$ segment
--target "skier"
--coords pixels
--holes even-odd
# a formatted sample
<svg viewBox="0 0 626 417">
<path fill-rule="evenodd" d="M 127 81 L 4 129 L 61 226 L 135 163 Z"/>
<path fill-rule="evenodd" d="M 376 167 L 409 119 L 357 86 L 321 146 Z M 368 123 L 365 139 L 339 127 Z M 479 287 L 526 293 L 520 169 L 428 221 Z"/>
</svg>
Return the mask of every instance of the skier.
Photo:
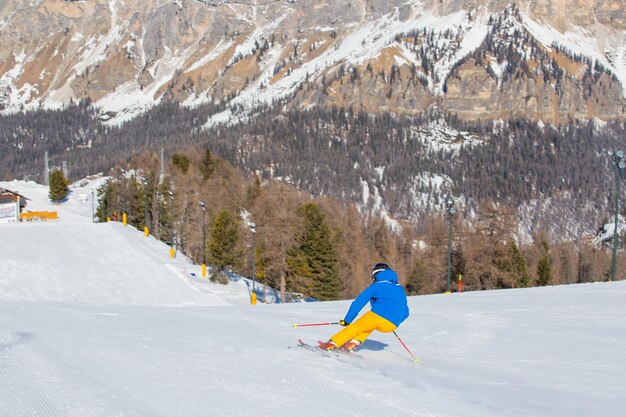
<svg viewBox="0 0 626 417">
<path fill-rule="evenodd" d="M 406 293 L 403 288 L 398 282 L 397 274 L 385 263 L 377 263 L 372 269 L 370 275 L 373 281 L 352 303 L 344 319 L 338 323 L 346 327 L 330 338 L 329 342 L 319 342 L 319 348 L 326 350 L 332 350 L 341 347 L 346 350 L 353 350 L 365 341 L 368 336 L 375 330 L 385 333 L 393 332 L 409 315 Z M 366 313 L 353 323 L 351 323 L 369 300 L 372 309 Z"/>
</svg>

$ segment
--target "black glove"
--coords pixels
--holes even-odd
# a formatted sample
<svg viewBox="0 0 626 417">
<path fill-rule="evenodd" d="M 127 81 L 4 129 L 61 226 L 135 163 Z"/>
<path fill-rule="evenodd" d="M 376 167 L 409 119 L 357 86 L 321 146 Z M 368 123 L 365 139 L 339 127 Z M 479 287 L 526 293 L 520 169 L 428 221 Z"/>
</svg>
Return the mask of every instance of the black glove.
<svg viewBox="0 0 626 417">
<path fill-rule="evenodd" d="M 351 323 L 345 322 L 343 319 L 339 321 L 339 323 L 341 326 L 345 326 L 344 327 L 349 325 Z"/>
</svg>

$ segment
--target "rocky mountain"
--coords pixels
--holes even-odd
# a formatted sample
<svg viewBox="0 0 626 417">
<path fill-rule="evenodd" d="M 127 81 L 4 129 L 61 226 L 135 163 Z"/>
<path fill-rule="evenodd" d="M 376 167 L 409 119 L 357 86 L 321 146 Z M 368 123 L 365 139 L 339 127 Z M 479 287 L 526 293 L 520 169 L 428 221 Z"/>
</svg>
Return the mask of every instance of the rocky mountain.
<svg viewBox="0 0 626 417">
<path fill-rule="evenodd" d="M 171 99 L 189 107 L 209 102 L 225 108 L 206 122 L 210 124 L 244 119 L 260 107 L 280 101 L 294 109 L 341 106 L 376 114 L 387 113 L 416 115 L 433 106 L 465 120 L 492 120 L 524 118 L 558 125 L 576 119 L 625 120 L 626 114 L 626 9 L 620 0 L 534 0 L 519 2 L 500 0 L 365 0 L 345 1 L 271 0 L 6 0 L 0 3 L 0 107 L 5 113 L 28 109 L 57 107 L 88 98 L 112 124 L 126 121 L 158 103 Z"/>
<path fill-rule="evenodd" d="M 427 211 L 440 212 L 444 196 L 453 194 L 470 218 L 484 200 L 517 208 L 521 235 L 527 237 L 541 230 L 572 240 L 594 232 L 612 210 L 614 174 L 606 160 L 606 149 L 626 147 L 626 8 L 619 0 L 531 0 L 520 2 L 497 0 L 377 0 L 329 1 L 291 0 L 3 0 L 0 7 L 0 174 L 7 177 L 38 178 L 44 149 L 49 152 L 53 166 L 67 160 L 73 173 L 80 176 L 106 170 L 141 149 L 175 151 L 187 146 L 208 147 L 248 173 L 281 179 L 317 195 L 331 195 L 357 202 L 363 211 L 418 223 Z"/>
</svg>

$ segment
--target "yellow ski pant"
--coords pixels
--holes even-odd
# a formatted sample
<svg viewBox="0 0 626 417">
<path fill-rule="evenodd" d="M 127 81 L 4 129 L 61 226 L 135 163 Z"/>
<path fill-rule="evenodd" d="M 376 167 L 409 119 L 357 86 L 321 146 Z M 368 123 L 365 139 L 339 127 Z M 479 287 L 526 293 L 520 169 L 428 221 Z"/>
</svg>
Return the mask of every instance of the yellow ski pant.
<svg viewBox="0 0 626 417">
<path fill-rule="evenodd" d="M 393 332 L 397 327 L 393 323 L 382 317 L 370 311 L 349 325 L 330 338 L 339 347 L 340 347 L 352 339 L 359 340 L 362 344 L 368 336 L 375 330 L 385 333 Z"/>
</svg>

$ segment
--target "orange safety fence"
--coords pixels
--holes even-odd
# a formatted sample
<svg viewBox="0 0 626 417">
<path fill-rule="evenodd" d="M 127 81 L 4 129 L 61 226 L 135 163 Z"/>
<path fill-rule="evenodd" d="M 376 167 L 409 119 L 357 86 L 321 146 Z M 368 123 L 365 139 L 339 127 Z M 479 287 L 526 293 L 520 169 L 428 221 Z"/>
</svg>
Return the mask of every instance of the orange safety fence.
<svg viewBox="0 0 626 417">
<path fill-rule="evenodd" d="M 19 215 L 21 221 L 38 221 L 55 220 L 59 219 L 57 211 L 52 212 L 46 211 L 41 211 L 37 212 L 24 212 Z"/>
</svg>

